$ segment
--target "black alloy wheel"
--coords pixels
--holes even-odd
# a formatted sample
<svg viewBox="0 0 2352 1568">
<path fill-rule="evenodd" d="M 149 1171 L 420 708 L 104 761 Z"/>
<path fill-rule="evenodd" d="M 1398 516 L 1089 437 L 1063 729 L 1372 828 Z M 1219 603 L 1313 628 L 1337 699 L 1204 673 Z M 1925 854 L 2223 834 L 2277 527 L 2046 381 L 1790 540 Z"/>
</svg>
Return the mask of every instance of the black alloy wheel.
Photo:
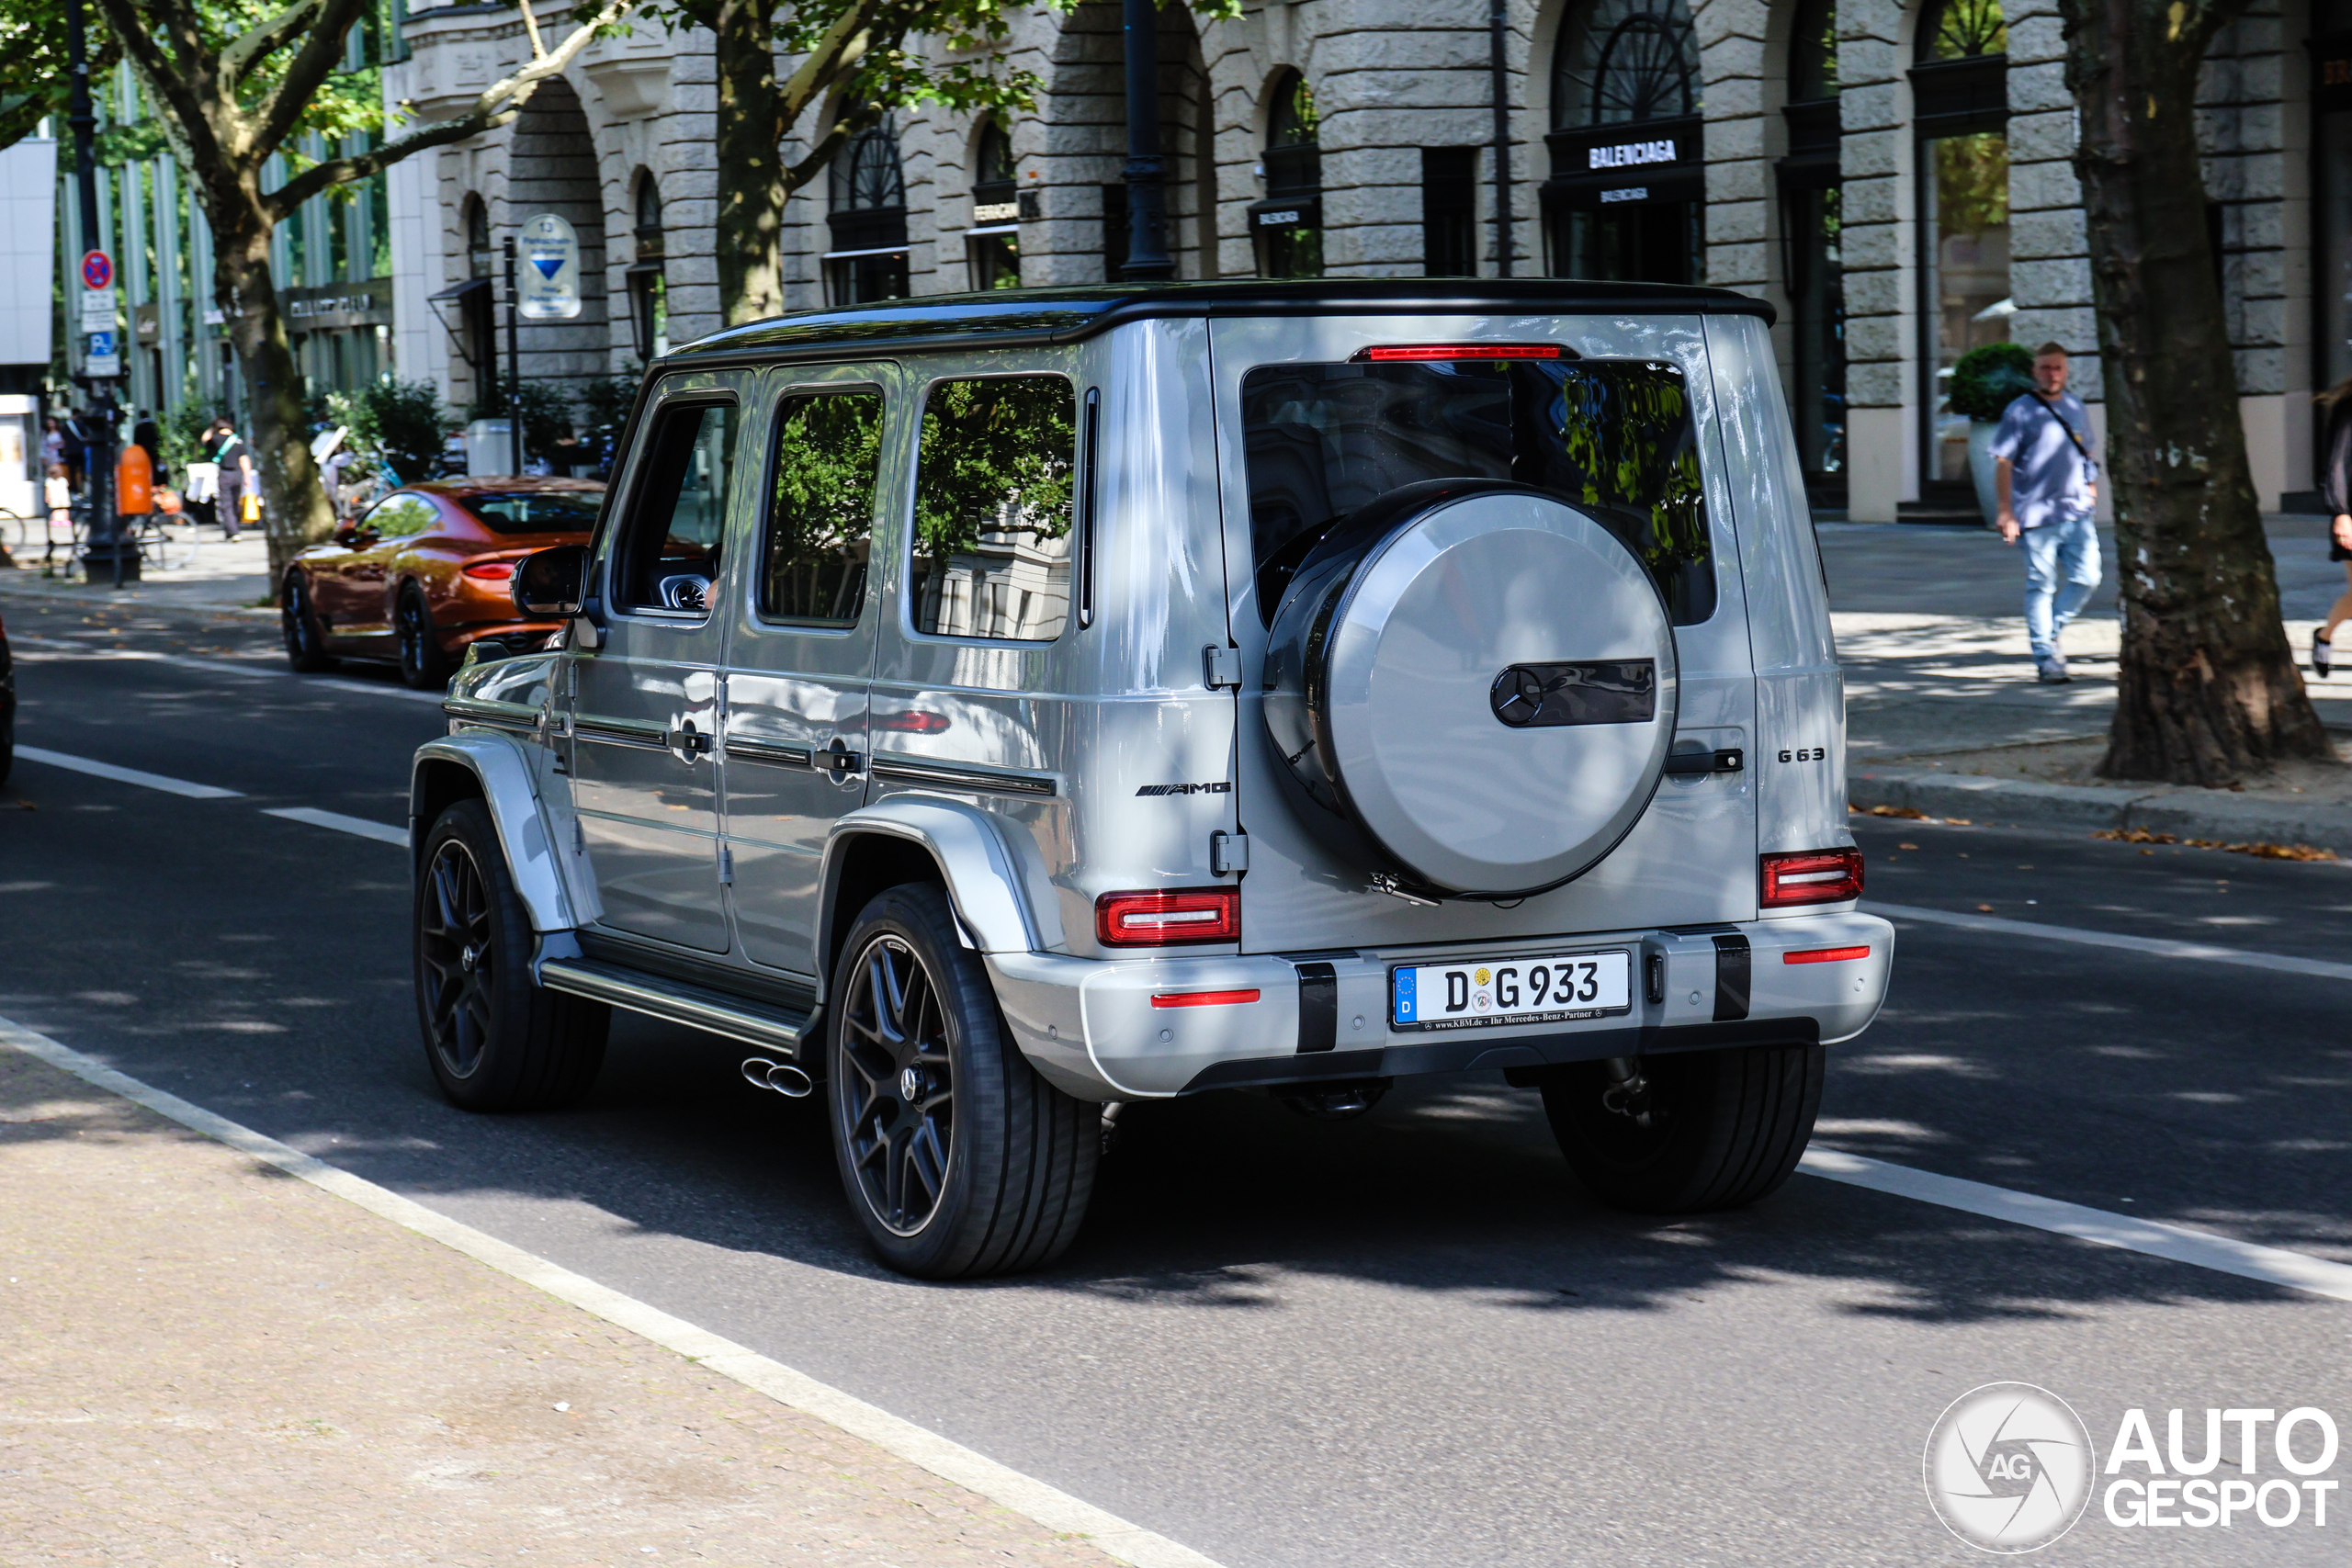
<svg viewBox="0 0 2352 1568">
<path fill-rule="evenodd" d="M 428 1044 L 443 1075 L 455 1079 L 469 1079 L 478 1071 L 490 1041 L 495 961 L 490 892 L 472 851 L 460 835 L 441 840 L 424 874 L 416 932 L 421 1001 Z"/>
<path fill-rule="evenodd" d="M 414 971 L 419 1020 L 429 1065 L 444 1093 L 457 1105 L 473 1111 L 521 1111 L 564 1105 L 584 1094 L 601 1068 L 610 1019 L 605 1005 L 546 989 L 536 983 L 530 967 L 535 941 L 528 915 L 506 866 L 488 808 L 482 801 L 469 798 L 449 806 L 427 835 L 413 897 Z"/>
<path fill-rule="evenodd" d="M 447 662 L 440 648 L 428 607 L 419 591 L 412 585 L 401 592 L 394 616 L 400 672 L 405 684 L 419 691 L 444 688 L 447 681 Z"/>
<path fill-rule="evenodd" d="M 978 1277 L 1037 1267 L 1059 1256 L 1074 1240 L 1088 1204 L 1102 1139 L 1100 1109 L 1064 1095 L 1035 1072 L 1010 1035 L 979 955 L 964 944 L 944 890 L 933 883 L 892 887 L 868 902 L 849 932 L 834 969 L 825 1024 L 827 1088 L 837 1160 L 846 1193 L 878 1258 L 899 1272 L 931 1279 Z"/>
<path fill-rule="evenodd" d="M 900 1237 L 916 1235 L 933 1216 L 945 1194 L 955 1129 L 954 1073 L 938 989 L 911 946 L 898 935 L 884 933 L 871 940 L 852 968 L 853 989 L 842 999 L 844 1112 L 850 1159 L 866 1205 L 878 1222 Z"/>
<path fill-rule="evenodd" d="M 335 661 L 325 650 L 324 637 L 313 610 L 308 579 L 300 571 L 288 572 L 281 595 L 281 630 L 290 667 L 299 673 L 321 672 L 333 668 Z"/>
<path fill-rule="evenodd" d="M 1791 1176 L 1811 1136 L 1824 1081 L 1826 1054 L 1820 1045 L 1785 1045 L 1679 1053 L 1635 1059 L 1635 1077 L 1623 1081 L 1605 1062 L 1585 1062 L 1551 1069 L 1543 1079 L 1544 1106 L 1564 1156 L 1589 1190 L 1611 1206 L 1647 1213 L 1686 1213 L 1736 1208 L 1770 1195 Z"/>
</svg>

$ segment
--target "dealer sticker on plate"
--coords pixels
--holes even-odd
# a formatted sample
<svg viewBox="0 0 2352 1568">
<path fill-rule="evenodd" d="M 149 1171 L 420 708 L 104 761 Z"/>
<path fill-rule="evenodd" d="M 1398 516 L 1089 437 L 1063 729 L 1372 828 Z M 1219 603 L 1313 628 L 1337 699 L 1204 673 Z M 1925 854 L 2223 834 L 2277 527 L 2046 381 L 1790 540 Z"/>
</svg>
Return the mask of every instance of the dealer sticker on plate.
<svg viewBox="0 0 2352 1568">
<path fill-rule="evenodd" d="M 1399 967 L 1392 971 L 1392 1016 L 1395 1028 L 1434 1030 L 1580 1020 L 1629 1011 L 1631 964 L 1628 951 L 1613 951 Z"/>
</svg>

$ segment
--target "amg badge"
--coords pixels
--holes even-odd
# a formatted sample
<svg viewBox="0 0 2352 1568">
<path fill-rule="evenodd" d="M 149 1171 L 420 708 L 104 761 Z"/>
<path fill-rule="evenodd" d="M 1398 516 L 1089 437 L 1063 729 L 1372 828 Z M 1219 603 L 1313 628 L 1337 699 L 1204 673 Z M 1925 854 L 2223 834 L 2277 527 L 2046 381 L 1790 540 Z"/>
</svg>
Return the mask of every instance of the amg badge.
<svg viewBox="0 0 2352 1568">
<path fill-rule="evenodd" d="M 1217 782 L 1158 784 L 1148 784 L 1139 787 L 1136 794 L 1138 797 L 1152 796 L 1229 794 L 1233 786 L 1229 781 Z"/>
</svg>

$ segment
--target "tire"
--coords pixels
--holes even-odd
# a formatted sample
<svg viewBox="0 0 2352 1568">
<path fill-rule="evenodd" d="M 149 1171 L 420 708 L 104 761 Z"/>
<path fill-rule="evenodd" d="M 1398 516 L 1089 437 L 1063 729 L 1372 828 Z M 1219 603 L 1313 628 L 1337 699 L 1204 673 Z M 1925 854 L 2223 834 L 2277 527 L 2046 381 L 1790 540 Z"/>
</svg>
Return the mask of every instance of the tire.
<svg viewBox="0 0 2352 1568">
<path fill-rule="evenodd" d="M 1603 1102 L 1614 1082 L 1606 1063 L 1578 1063 L 1549 1073 L 1542 1089 L 1547 1116 L 1567 1163 L 1596 1197 L 1614 1207 L 1646 1213 L 1690 1213 L 1741 1207 L 1768 1196 L 1786 1180 L 1809 1141 L 1819 1105 L 1826 1054 L 1820 1045 L 1791 1045 L 1673 1054 L 1642 1060 L 1640 1071 L 1649 1083 L 1648 1127 Z"/>
<path fill-rule="evenodd" d="M 299 571 L 288 571 L 281 595 L 281 628 L 289 665 L 297 673 L 317 673 L 334 669 L 337 661 L 325 651 L 325 637 L 315 617 L 308 579 Z"/>
<path fill-rule="evenodd" d="M 1101 1109 L 1063 1095 L 1035 1073 L 1005 1032 L 983 964 L 961 942 L 944 891 L 933 884 L 908 884 L 883 892 L 865 906 L 849 934 L 835 969 L 826 1024 L 827 1094 L 839 1168 L 849 1201 L 881 1262 L 896 1271 L 925 1279 L 977 1278 L 1038 1267 L 1059 1256 L 1076 1236 L 1090 1199 L 1101 1142 Z"/>
<path fill-rule="evenodd" d="M 508 872 L 489 810 L 478 798 L 450 805 L 425 838 L 413 900 L 414 972 L 420 1026 L 428 1063 L 445 1095 L 458 1107 L 480 1112 L 548 1109 L 574 1102 L 589 1089 L 603 1064 L 609 1021 L 606 1005 L 542 988 L 530 976 L 533 934 L 526 910 Z"/>
<path fill-rule="evenodd" d="M 406 685 L 415 690 L 444 690 L 448 682 L 449 663 L 439 644 L 429 608 L 419 591 L 413 584 L 403 588 L 397 604 L 394 618 L 401 676 Z"/>
</svg>

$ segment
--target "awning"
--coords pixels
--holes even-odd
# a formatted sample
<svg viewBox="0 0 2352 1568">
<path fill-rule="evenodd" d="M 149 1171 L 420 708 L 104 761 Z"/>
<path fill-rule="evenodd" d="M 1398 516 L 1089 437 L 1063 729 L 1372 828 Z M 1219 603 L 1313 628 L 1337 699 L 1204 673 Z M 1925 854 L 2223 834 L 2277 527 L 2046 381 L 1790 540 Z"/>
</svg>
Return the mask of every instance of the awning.
<svg viewBox="0 0 2352 1568">
<path fill-rule="evenodd" d="M 907 254 L 910 247 L 902 244 L 865 249 L 825 252 L 820 259 L 829 260 L 857 259 L 873 256 Z"/>
</svg>

